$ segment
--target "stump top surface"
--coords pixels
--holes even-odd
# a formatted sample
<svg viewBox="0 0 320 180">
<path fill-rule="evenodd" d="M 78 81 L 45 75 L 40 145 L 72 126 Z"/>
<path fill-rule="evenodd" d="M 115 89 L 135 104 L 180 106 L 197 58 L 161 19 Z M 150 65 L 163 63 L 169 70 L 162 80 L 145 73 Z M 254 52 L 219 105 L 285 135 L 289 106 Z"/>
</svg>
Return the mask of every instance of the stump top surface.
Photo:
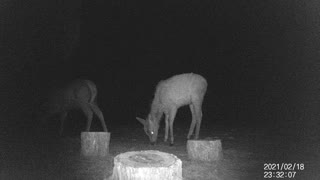
<svg viewBox="0 0 320 180">
<path fill-rule="evenodd" d="M 115 162 L 118 161 L 127 166 L 140 167 L 161 167 L 170 166 L 175 163 L 178 158 L 174 155 L 158 151 L 148 150 L 150 151 L 133 151 L 120 154 L 119 155 L 115 157 Z"/>
<path fill-rule="evenodd" d="M 211 139 L 213 140 L 209 139 L 211 140 L 202 139 L 198 139 L 196 140 L 189 140 L 186 142 L 193 142 L 191 143 L 195 142 L 193 143 L 202 142 L 217 142 L 218 143 L 222 141 L 219 139 Z"/>
<path fill-rule="evenodd" d="M 97 132 L 91 132 L 93 131 L 88 132 L 84 131 L 80 133 L 82 134 L 80 135 L 110 135 L 110 132 L 99 132 L 101 131 Z"/>
</svg>

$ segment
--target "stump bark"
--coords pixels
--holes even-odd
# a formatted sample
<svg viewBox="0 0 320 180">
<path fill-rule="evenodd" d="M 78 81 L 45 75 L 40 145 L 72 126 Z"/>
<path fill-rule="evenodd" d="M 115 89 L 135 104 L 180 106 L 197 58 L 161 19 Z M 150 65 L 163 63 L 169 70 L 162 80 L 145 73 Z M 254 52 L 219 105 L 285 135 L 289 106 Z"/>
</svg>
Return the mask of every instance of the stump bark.
<svg viewBox="0 0 320 180">
<path fill-rule="evenodd" d="M 83 156 L 105 156 L 109 154 L 109 150 L 110 134 L 109 132 L 82 132 L 81 135 L 81 152 Z"/>
<path fill-rule="evenodd" d="M 193 160 L 208 161 L 213 161 L 220 160 L 222 157 L 222 148 L 221 141 L 219 140 L 188 140 L 187 145 L 187 151 L 189 159 Z"/>
<path fill-rule="evenodd" d="M 114 159 L 114 164 L 113 173 L 109 180 L 182 180 L 182 161 L 174 155 L 158 151 L 148 150 L 150 151 L 133 151 L 124 153 L 117 155 Z"/>
</svg>

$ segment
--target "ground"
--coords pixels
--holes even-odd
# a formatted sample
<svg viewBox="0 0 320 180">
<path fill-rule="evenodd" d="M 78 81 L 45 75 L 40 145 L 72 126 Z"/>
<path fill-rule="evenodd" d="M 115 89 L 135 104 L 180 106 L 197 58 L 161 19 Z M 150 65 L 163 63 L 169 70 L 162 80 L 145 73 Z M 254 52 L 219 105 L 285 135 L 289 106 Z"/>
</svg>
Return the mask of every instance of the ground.
<svg viewBox="0 0 320 180">
<path fill-rule="evenodd" d="M 314 139 L 307 143 L 301 143 L 304 139 L 285 137 L 281 134 L 272 134 L 252 129 L 239 128 L 237 129 L 221 128 L 217 127 L 209 130 L 203 127 L 200 135 L 203 138 L 207 137 L 218 138 L 222 139 L 223 153 L 224 157 L 221 161 L 215 162 L 195 162 L 188 159 L 186 148 L 186 141 L 187 129 L 181 129 L 175 126 L 175 145 L 171 146 L 163 142 L 163 133 L 161 130 L 157 145 L 153 146 L 149 144 L 147 137 L 143 132 L 142 128 L 130 129 L 126 127 L 111 132 L 110 149 L 110 156 L 102 158 L 94 158 L 82 157 L 80 154 L 80 135 L 68 135 L 61 137 L 53 135 L 48 135 L 40 131 L 28 136 L 18 136 L 13 133 L 8 133 L 8 130 L 2 130 L 1 139 L 1 144 L 0 179 L 21 179 L 25 180 L 32 179 L 74 179 L 85 180 L 106 179 L 112 174 L 113 164 L 113 158 L 120 153 L 129 151 L 150 150 L 157 150 L 173 154 L 182 160 L 183 166 L 183 176 L 184 180 L 220 180 L 255 179 L 272 179 L 266 177 L 268 170 L 264 170 L 265 164 L 274 163 L 295 163 L 304 164 L 300 171 L 296 169 L 295 177 L 290 179 L 304 179 L 315 180 L 320 179 L 320 167 L 319 154 L 315 150 L 320 148 L 319 140 Z"/>
</svg>

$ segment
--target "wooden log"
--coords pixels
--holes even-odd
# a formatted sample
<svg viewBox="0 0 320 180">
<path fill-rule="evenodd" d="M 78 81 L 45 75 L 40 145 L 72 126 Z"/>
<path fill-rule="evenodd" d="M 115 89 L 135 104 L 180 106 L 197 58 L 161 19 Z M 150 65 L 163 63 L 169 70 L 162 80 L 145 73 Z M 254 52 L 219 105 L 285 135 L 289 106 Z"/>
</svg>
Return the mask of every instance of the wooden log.
<svg viewBox="0 0 320 180">
<path fill-rule="evenodd" d="M 113 180 L 182 180 L 182 161 L 174 155 L 158 151 L 150 150 L 148 151 L 134 151 L 123 153 L 118 155 L 114 158 L 114 162 L 113 175 L 108 179 Z"/>
<path fill-rule="evenodd" d="M 220 160 L 222 157 L 222 150 L 221 141 L 219 140 L 188 140 L 187 145 L 187 151 L 189 159 L 193 160 L 208 161 L 213 161 Z"/>
<path fill-rule="evenodd" d="M 109 154 L 109 150 L 110 134 L 109 132 L 82 132 L 81 135 L 81 152 L 83 156 L 105 156 Z"/>
</svg>

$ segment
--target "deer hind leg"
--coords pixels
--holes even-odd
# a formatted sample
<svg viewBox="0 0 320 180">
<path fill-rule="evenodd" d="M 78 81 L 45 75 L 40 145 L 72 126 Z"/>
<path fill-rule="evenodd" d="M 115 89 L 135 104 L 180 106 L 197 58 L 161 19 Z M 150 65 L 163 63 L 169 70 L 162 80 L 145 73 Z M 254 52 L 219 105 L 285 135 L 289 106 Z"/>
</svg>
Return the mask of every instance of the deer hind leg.
<svg viewBox="0 0 320 180">
<path fill-rule="evenodd" d="M 188 134 L 187 139 L 191 139 L 190 138 L 192 135 L 194 131 L 194 130 L 197 120 L 195 105 L 193 104 L 191 104 L 189 105 L 192 116 L 192 120 L 189 130 Z"/>
<path fill-rule="evenodd" d="M 173 128 L 173 124 L 177 111 L 177 109 L 176 108 L 172 108 L 170 112 L 169 120 L 170 136 L 171 140 L 170 138 L 170 145 L 171 147 L 174 143 Z"/>
<path fill-rule="evenodd" d="M 90 129 L 93 117 L 93 112 L 89 105 L 86 103 L 81 103 L 80 105 L 82 110 L 84 114 L 87 118 L 87 123 L 85 131 L 87 131 L 87 133 Z"/>
<path fill-rule="evenodd" d="M 94 113 L 96 114 L 100 121 L 103 128 L 103 131 L 107 132 L 108 131 L 107 128 L 106 123 L 105 125 L 104 117 L 102 112 L 98 106 L 93 104 L 91 107 Z"/>
<path fill-rule="evenodd" d="M 199 137 L 199 133 L 201 125 L 202 117 L 202 110 L 201 106 L 202 107 L 201 103 L 196 105 L 195 106 L 196 121 L 197 125 L 196 123 L 196 128 L 195 139 L 198 139 Z"/>
<path fill-rule="evenodd" d="M 64 128 L 64 122 L 68 114 L 68 112 L 67 111 L 63 111 L 60 115 L 60 128 L 59 135 L 61 136 L 63 132 Z"/>
</svg>

